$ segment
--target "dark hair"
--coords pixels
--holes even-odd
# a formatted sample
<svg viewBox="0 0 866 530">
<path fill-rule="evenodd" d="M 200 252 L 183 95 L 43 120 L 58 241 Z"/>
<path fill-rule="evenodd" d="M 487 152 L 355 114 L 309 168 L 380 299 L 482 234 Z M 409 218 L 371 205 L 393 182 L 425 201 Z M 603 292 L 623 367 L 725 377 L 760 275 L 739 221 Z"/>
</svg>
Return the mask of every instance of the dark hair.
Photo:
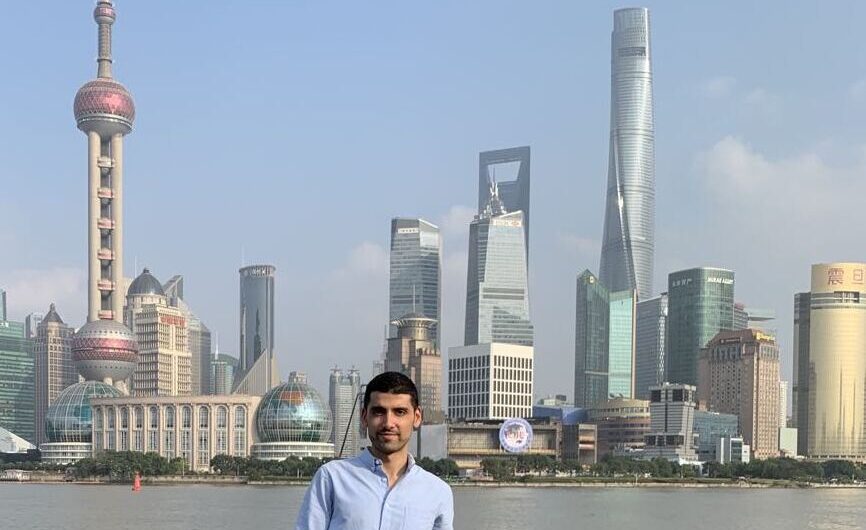
<svg viewBox="0 0 866 530">
<path fill-rule="evenodd" d="M 408 394 L 411 398 L 411 402 L 414 408 L 419 408 L 419 403 L 417 387 L 411 379 L 402 373 L 393 371 L 382 373 L 374 377 L 366 386 L 363 404 L 365 410 L 369 405 L 372 392 L 378 392 L 394 394 Z"/>
</svg>

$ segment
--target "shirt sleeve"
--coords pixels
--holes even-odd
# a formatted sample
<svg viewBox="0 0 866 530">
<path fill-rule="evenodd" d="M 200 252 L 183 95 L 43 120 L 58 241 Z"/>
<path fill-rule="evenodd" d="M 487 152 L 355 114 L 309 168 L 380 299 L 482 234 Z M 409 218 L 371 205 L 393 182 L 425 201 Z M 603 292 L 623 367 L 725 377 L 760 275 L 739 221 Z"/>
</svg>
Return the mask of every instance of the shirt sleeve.
<svg viewBox="0 0 866 530">
<path fill-rule="evenodd" d="M 296 523 L 295 530 L 327 530 L 329 526 L 333 509 L 332 492 L 332 484 L 329 473 L 322 466 L 315 474 L 310 486 L 305 495 Z"/>
<path fill-rule="evenodd" d="M 443 493 L 443 500 L 442 500 L 440 513 L 437 517 L 433 528 L 436 530 L 453 530 L 453 520 L 454 516 L 453 499 L 453 494 L 450 486 L 445 486 Z"/>
</svg>

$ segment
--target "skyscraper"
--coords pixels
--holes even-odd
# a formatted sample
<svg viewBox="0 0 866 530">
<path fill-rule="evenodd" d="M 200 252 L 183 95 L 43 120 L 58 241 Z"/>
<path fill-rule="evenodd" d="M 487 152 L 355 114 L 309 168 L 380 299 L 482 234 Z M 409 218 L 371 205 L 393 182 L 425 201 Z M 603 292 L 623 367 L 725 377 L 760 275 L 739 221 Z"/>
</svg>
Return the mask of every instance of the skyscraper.
<svg viewBox="0 0 866 530">
<path fill-rule="evenodd" d="M 799 433 L 806 432 L 800 439 L 805 443 L 797 446 L 803 456 L 824 459 L 864 460 L 866 454 L 866 326 L 866 263 L 830 263 L 813 265 L 811 273 L 811 292 L 795 297 L 795 345 L 797 358 L 794 362 L 797 393 L 797 425 Z M 809 304 L 808 318 L 804 318 L 804 310 L 808 300 Z M 802 341 L 808 336 L 808 349 Z"/>
<path fill-rule="evenodd" d="M 697 363 L 700 352 L 718 332 L 733 329 L 734 271 L 708 267 L 702 267 L 670 273 L 668 281 L 668 339 L 666 359 L 667 381 L 692 385 L 698 384 Z"/>
<path fill-rule="evenodd" d="M 24 323 L 2 320 L 0 324 L 0 426 L 32 443 L 35 438 L 35 380 L 32 341 L 26 339 Z"/>
<path fill-rule="evenodd" d="M 665 379 L 665 354 L 668 313 L 668 297 L 666 292 L 661 295 L 650 299 L 637 302 L 635 362 L 636 367 L 635 380 L 636 389 L 635 394 L 638 399 L 649 399 L 649 387 L 662 384 Z"/>
<path fill-rule="evenodd" d="M 213 395 L 223 395 L 231 393 L 233 385 L 235 371 L 238 365 L 238 359 L 230 355 L 216 352 L 210 364 L 211 366 L 211 373 L 210 377 L 211 385 L 209 393 Z"/>
<path fill-rule="evenodd" d="M 470 225 L 464 345 L 492 343 L 503 343 L 529 346 L 533 345 L 533 326 L 530 320 L 525 244 L 524 220 L 522 211 L 507 213 L 498 194 L 497 185 L 492 183 L 489 203 Z"/>
<path fill-rule="evenodd" d="M 182 275 L 175 275 L 162 286 L 170 306 L 180 309 L 183 313 L 187 321 L 188 333 L 188 346 L 191 357 L 191 386 L 193 395 L 208 394 L 211 387 L 210 381 L 212 356 L 211 343 L 211 333 L 207 326 L 196 316 L 184 299 L 184 280 Z"/>
<path fill-rule="evenodd" d="M 34 312 L 29 314 L 25 317 L 25 334 L 27 339 L 31 340 L 35 340 L 37 335 L 37 330 L 39 325 L 45 317 L 44 313 L 38 312 Z"/>
<path fill-rule="evenodd" d="M 133 336 L 123 323 L 124 294 L 123 289 L 123 137 L 131 131 L 135 114 L 134 101 L 126 88 L 112 78 L 111 33 L 117 14 L 110 0 L 98 0 L 93 15 L 98 27 L 98 66 L 97 79 L 85 83 L 75 95 L 74 113 L 78 128 L 88 136 L 88 321 L 76 334 L 73 340 L 73 361 L 86 380 L 98 380 L 118 386 L 123 391 L 128 391 L 126 382 L 136 366 L 137 349 Z"/>
<path fill-rule="evenodd" d="M 409 314 L 391 323 L 398 328 L 397 337 L 388 339 L 384 370 L 401 372 L 411 378 L 418 388 L 419 400 L 424 413 L 424 423 L 437 423 L 443 421 L 442 378 L 442 357 L 431 332 L 436 321 L 419 314 Z"/>
<path fill-rule="evenodd" d="M 574 403 L 576 407 L 591 408 L 608 398 L 609 292 L 590 271 L 585 270 L 577 278 L 576 315 Z"/>
<path fill-rule="evenodd" d="M 755 330 L 723 331 L 716 335 L 702 352 L 699 362 L 698 398 L 712 411 L 737 415 L 739 422 L 738 426 L 745 443 L 749 444 L 756 458 L 777 457 L 779 450 L 779 420 L 780 360 L 779 349 L 774 337 Z"/>
<path fill-rule="evenodd" d="M 69 386 L 78 382 L 78 375 L 74 368 L 71 352 L 73 329 L 65 324 L 52 303 L 48 312 L 37 327 L 34 345 L 36 410 L 35 415 L 36 445 L 46 442 L 45 427 L 45 417 L 49 406 L 57 397 L 62 390 Z"/>
<path fill-rule="evenodd" d="M 809 379 L 812 371 L 809 356 L 810 320 L 811 292 L 794 294 L 794 327 L 793 354 L 794 352 L 792 399 L 793 426 L 797 428 L 797 444 L 800 454 L 804 454 L 807 446 L 809 426 Z"/>
<path fill-rule="evenodd" d="M 343 371 L 335 367 L 331 372 L 329 384 L 329 404 L 333 421 L 333 427 L 330 441 L 334 444 L 335 456 L 349 457 L 357 454 L 360 449 L 360 414 L 362 405 L 359 401 L 358 396 L 360 389 L 360 373 L 354 369 Z"/>
<path fill-rule="evenodd" d="M 7 320 L 7 298 L 6 291 L 0 288 L 0 321 L 4 321 Z"/>
<path fill-rule="evenodd" d="M 139 346 L 139 360 L 133 376 L 132 394 L 137 397 L 172 396 L 183 396 L 192 395 L 192 363 L 188 343 L 188 323 L 184 313 L 179 308 L 170 306 L 167 298 L 159 281 L 146 269 L 130 284 L 127 296 L 126 323 L 132 331 Z"/>
<path fill-rule="evenodd" d="M 441 339 L 440 320 L 441 290 L 441 239 L 438 227 L 422 219 L 397 217 L 391 220 L 389 318 L 394 321 L 410 313 L 419 313 L 436 321 L 432 329 L 433 338 L 438 345 Z M 389 329 L 389 337 L 397 337 L 397 327 L 392 324 Z"/>
<path fill-rule="evenodd" d="M 613 397 L 634 398 L 635 373 L 635 329 L 636 307 L 636 291 L 628 290 L 613 292 L 609 294 L 608 387 L 608 395 Z"/>
<path fill-rule="evenodd" d="M 486 208 L 491 198 L 491 190 L 490 183 L 495 181 L 497 185 L 499 196 L 506 211 L 511 212 L 522 211 L 524 219 L 524 232 L 525 246 L 528 268 L 530 205 L 530 146 L 517 147 L 483 152 L 479 153 L 479 186 L 478 213 L 482 214 Z M 516 179 L 511 181 L 501 180 L 495 173 L 495 168 L 499 165 L 517 163 Z"/>
<path fill-rule="evenodd" d="M 654 132 L 649 11 L 645 8 L 628 8 L 615 10 L 611 52 L 611 108 L 609 165 L 605 221 L 600 266 L 600 281 L 612 291 L 637 289 L 639 300 L 649 299 L 653 291 L 655 183 L 654 174 Z"/>
<path fill-rule="evenodd" d="M 240 281 L 240 328 L 239 373 L 235 377 L 234 393 L 242 393 L 254 395 L 262 395 L 279 383 L 279 376 L 275 361 L 274 342 L 274 285 L 275 267 L 271 265 L 251 265 L 239 269 Z"/>
</svg>

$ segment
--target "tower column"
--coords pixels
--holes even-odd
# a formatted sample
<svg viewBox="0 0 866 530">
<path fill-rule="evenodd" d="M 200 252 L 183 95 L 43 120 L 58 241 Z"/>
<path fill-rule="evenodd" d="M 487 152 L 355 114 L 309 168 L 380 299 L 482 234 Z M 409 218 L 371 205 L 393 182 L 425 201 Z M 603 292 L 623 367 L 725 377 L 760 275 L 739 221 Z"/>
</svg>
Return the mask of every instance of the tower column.
<svg viewBox="0 0 866 530">
<path fill-rule="evenodd" d="M 112 219 L 114 223 L 114 229 L 112 229 L 114 258 L 112 262 L 111 278 L 114 286 L 111 296 L 114 320 L 123 324 L 123 301 L 125 293 L 121 293 L 123 280 L 123 192 L 123 136 L 115 133 L 111 138 L 111 153 L 113 161 L 113 166 L 111 170 L 111 179 L 114 196 L 112 204 Z"/>
<path fill-rule="evenodd" d="M 101 183 L 101 174 L 98 162 L 101 150 L 101 138 L 97 132 L 91 131 L 88 134 L 88 172 L 89 176 L 88 185 L 88 263 L 88 321 L 95 321 L 99 319 L 99 312 L 101 308 L 101 295 L 99 290 L 100 270 L 101 265 L 98 253 L 101 243 L 100 230 L 98 224 L 98 220 L 101 214 L 100 200 L 98 193 Z"/>
</svg>

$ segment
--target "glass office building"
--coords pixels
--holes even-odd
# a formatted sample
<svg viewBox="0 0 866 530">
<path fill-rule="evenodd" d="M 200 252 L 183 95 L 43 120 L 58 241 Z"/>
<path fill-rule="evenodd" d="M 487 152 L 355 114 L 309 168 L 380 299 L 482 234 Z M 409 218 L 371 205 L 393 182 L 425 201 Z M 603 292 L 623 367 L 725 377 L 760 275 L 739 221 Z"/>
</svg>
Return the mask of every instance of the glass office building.
<svg viewBox="0 0 866 530">
<path fill-rule="evenodd" d="M 700 352 L 715 335 L 721 331 L 733 329 L 734 279 L 734 271 L 709 267 L 701 267 L 670 273 L 668 281 L 668 334 L 666 380 L 673 383 L 696 385 L 698 378 L 697 366 Z"/>
<path fill-rule="evenodd" d="M 263 355 L 274 356 L 274 285 L 275 267 L 270 265 L 252 265 L 240 269 L 240 347 L 239 354 L 240 370 L 243 374 L 252 367 L 256 360 Z"/>
<path fill-rule="evenodd" d="M 577 280 L 574 403 L 576 407 L 590 408 L 608 398 L 608 352 L 609 330 L 609 294 L 607 290 L 590 271 L 586 270 L 579 275 Z"/>
<path fill-rule="evenodd" d="M 479 156 L 479 184 L 478 213 L 482 214 L 491 197 L 490 190 L 490 183 L 496 181 L 499 196 L 506 211 L 510 212 L 521 211 L 524 217 L 524 235 L 526 255 L 528 264 L 530 213 L 530 146 L 525 146 L 481 152 Z M 505 164 L 517 164 L 515 180 L 505 180 L 496 176 L 496 167 Z"/>
<path fill-rule="evenodd" d="M 441 337 L 440 323 L 441 287 L 441 240 L 439 228 L 423 219 L 398 217 L 391 220 L 390 266 L 389 323 L 411 313 L 418 313 L 435 320 L 432 331 L 435 342 L 439 344 Z M 390 324 L 389 338 L 397 337 L 396 325 Z"/>
<path fill-rule="evenodd" d="M 721 461 L 723 455 L 719 454 L 722 438 L 735 438 L 738 434 L 738 415 L 701 410 L 694 410 L 694 432 L 698 434 L 698 459 L 703 462 Z"/>
<path fill-rule="evenodd" d="M 26 332 L 24 323 L 5 321 L 0 321 L 0 426 L 32 443 L 35 439 L 35 406 L 36 402 L 35 385 L 35 366 L 32 341 L 26 339 Z"/>
<path fill-rule="evenodd" d="M 637 289 L 639 300 L 647 300 L 652 294 L 654 247 L 654 216 L 655 204 L 653 107 L 649 11 L 644 7 L 615 10 L 611 52 L 611 104 L 609 166 L 603 239 L 600 266 L 600 280 L 612 291 Z"/>
<path fill-rule="evenodd" d="M 638 399 L 650 399 L 649 387 L 663 384 L 665 376 L 665 351 L 668 315 L 668 301 L 667 292 L 651 299 L 638 302 L 636 308 L 635 387 L 635 394 Z"/>
<path fill-rule="evenodd" d="M 636 291 L 620 291 L 610 293 L 609 298 L 608 382 L 608 395 L 612 397 L 634 398 L 635 349 Z"/>
<path fill-rule="evenodd" d="M 532 346 L 534 333 L 530 319 L 525 245 L 524 218 L 521 211 L 507 213 L 498 198 L 494 185 L 493 196 L 485 211 L 470 224 L 464 345 L 492 343 L 503 343 Z"/>
</svg>

